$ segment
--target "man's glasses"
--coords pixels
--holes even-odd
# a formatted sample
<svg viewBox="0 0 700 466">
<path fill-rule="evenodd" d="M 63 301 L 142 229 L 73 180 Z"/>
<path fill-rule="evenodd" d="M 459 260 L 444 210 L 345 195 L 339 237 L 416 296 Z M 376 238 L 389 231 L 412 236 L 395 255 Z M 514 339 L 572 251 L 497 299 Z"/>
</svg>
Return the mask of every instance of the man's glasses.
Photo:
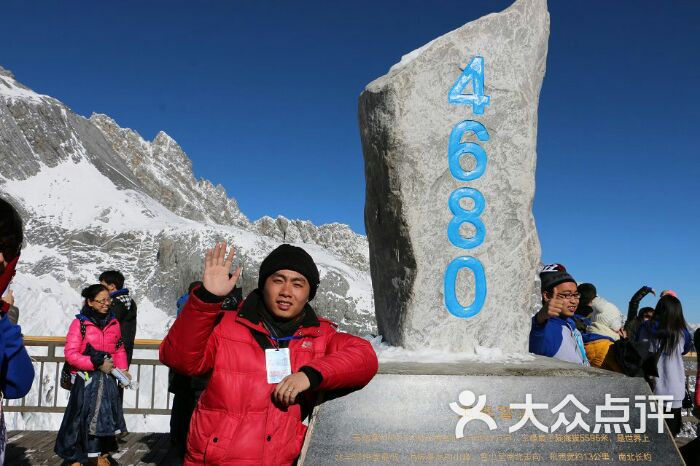
<svg viewBox="0 0 700 466">
<path fill-rule="evenodd" d="M 555 298 L 566 300 L 579 300 L 581 296 L 580 293 L 557 293 Z"/>
</svg>

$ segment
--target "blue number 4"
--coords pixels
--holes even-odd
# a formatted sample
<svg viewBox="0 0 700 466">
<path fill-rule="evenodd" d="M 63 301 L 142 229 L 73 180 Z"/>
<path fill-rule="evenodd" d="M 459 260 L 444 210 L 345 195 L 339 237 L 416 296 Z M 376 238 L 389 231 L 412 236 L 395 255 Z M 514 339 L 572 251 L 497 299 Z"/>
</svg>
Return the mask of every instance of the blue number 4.
<svg viewBox="0 0 700 466">
<path fill-rule="evenodd" d="M 476 56 L 471 60 L 458 79 L 453 85 L 448 93 L 448 102 L 453 104 L 466 105 L 471 105 L 474 114 L 483 114 L 485 107 L 489 105 L 490 101 L 490 96 L 484 95 L 484 59 L 480 56 Z M 464 91 L 470 82 L 472 83 L 473 94 L 465 94 Z"/>
</svg>

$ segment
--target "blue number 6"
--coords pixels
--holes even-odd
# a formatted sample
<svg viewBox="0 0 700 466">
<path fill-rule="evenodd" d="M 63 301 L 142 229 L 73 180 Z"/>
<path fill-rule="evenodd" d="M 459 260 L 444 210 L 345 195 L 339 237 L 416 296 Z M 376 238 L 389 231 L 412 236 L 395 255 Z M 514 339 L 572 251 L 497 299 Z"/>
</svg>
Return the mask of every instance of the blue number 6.
<svg viewBox="0 0 700 466">
<path fill-rule="evenodd" d="M 486 294 L 486 283 L 485 274 L 482 263 L 473 257 L 463 256 L 454 259 L 448 266 L 445 272 L 444 281 L 444 293 L 445 305 L 449 313 L 460 318 L 469 318 L 474 316 L 480 312 L 485 302 Z M 475 289 L 475 293 L 474 300 L 471 305 L 465 307 L 460 304 L 457 299 L 455 286 L 458 272 L 464 268 L 470 269 L 474 273 Z"/>
<path fill-rule="evenodd" d="M 473 132 L 480 141 L 488 141 L 490 137 L 488 131 L 481 123 L 471 120 L 464 120 L 453 127 L 449 138 L 448 151 L 448 160 L 451 173 L 457 180 L 468 181 L 476 179 L 483 175 L 485 171 L 487 163 L 487 155 L 484 149 L 480 145 L 471 142 L 461 143 L 462 136 L 468 131 Z M 468 172 L 462 169 L 460 162 L 461 155 L 469 154 L 473 155 L 476 161 L 476 165 L 474 169 Z"/>
</svg>

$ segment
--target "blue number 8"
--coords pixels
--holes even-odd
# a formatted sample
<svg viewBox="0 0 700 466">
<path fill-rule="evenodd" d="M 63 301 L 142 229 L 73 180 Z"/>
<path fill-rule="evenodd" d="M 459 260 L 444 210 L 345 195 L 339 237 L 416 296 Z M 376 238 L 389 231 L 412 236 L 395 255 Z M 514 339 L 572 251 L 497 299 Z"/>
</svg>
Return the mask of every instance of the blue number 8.
<svg viewBox="0 0 700 466">
<path fill-rule="evenodd" d="M 481 192 L 472 188 L 463 187 L 456 190 L 451 194 L 448 204 L 450 209 L 454 216 L 448 226 L 448 238 L 452 244 L 463 249 L 471 249 L 476 247 L 483 243 L 485 236 L 485 227 L 482 220 L 479 217 L 483 212 L 485 208 L 485 199 Z M 460 233 L 460 228 L 463 223 L 470 223 L 477 230 L 472 238 L 464 238 Z M 464 198 L 471 198 L 474 202 L 474 207 L 470 210 L 464 209 L 460 204 L 460 200 Z"/>
<path fill-rule="evenodd" d="M 449 138 L 448 151 L 448 158 L 450 170 L 452 174 L 457 180 L 468 181 L 476 179 L 483 175 L 485 171 L 487 163 L 487 155 L 484 149 L 480 145 L 471 142 L 461 143 L 461 139 L 465 132 L 470 131 L 474 133 L 480 141 L 488 141 L 490 137 L 488 132 L 484 126 L 480 123 L 472 120 L 464 120 L 455 126 L 452 130 Z M 465 154 L 469 154 L 473 155 L 476 161 L 476 165 L 474 169 L 468 172 L 462 169 L 460 165 L 460 157 Z"/>
<path fill-rule="evenodd" d="M 460 318 L 467 318 L 472 317 L 479 313 L 484 305 L 486 294 L 486 283 L 485 274 L 482 263 L 473 257 L 463 256 L 454 259 L 447 267 L 444 278 L 444 293 L 445 305 L 448 311 L 453 315 Z M 458 302 L 455 287 L 458 271 L 464 268 L 470 269 L 474 273 L 475 287 L 475 295 L 473 303 L 465 307 Z"/>
</svg>

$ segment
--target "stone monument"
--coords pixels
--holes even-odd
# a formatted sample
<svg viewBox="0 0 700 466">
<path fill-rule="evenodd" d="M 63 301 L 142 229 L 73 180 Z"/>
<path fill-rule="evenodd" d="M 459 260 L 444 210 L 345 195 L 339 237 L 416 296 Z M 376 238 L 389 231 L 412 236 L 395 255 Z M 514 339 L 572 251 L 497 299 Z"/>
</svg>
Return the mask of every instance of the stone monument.
<svg viewBox="0 0 700 466">
<path fill-rule="evenodd" d="M 433 347 L 449 351 L 472 352 L 475 345 L 499 347 L 507 351 L 527 351 L 527 322 L 540 300 L 536 277 L 540 259 L 540 246 L 531 210 L 534 197 L 538 98 L 545 70 L 549 30 L 549 17 L 545 0 L 518 1 L 507 10 L 478 19 L 440 37 L 404 57 L 388 74 L 371 82 L 360 96 L 359 115 L 366 176 L 365 224 L 370 246 L 370 263 L 379 333 L 391 344 L 412 348 Z"/>
<path fill-rule="evenodd" d="M 531 210 L 534 193 L 538 100 L 544 74 L 549 28 L 546 0 L 517 0 L 508 10 L 473 21 L 407 55 L 384 76 L 370 83 L 360 97 L 359 112 L 367 185 L 365 216 L 378 329 L 390 344 L 416 350 L 428 348 L 445 354 L 444 362 L 407 361 L 381 362 L 379 374 L 363 389 L 342 397 L 331 396 L 314 410 L 299 465 L 437 464 L 494 463 L 579 464 L 643 462 L 649 464 L 683 464 L 659 411 L 659 400 L 652 396 L 645 380 L 547 358 L 526 355 L 530 318 L 541 301 L 537 276 L 541 253 Z M 488 363 L 471 356 L 479 346 L 494 347 L 522 356 Z"/>
</svg>

